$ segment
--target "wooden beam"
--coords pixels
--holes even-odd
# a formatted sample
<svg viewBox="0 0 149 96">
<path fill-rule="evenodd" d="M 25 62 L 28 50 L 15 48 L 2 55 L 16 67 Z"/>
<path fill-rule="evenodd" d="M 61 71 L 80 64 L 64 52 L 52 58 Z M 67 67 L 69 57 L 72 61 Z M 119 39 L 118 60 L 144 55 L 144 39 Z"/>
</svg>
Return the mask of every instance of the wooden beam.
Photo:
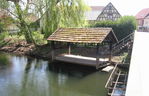
<svg viewBox="0 0 149 96">
<path fill-rule="evenodd" d="M 110 42 L 109 45 L 109 53 L 110 51 L 109 56 L 109 61 L 111 64 L 112 58 L 112 42 Z"/>
<path fill-rule="evenodd" d="M 98 68 L 99 62 L 99 42 L 96 47 L 97 47 L 96 50 L 96 70 Z"/>
<path fill-rule="evenodd" d="M 68 47 L 68 54 L 71 54 L 71 43 L 69 42 L 67 43 Z"/>
</svg>

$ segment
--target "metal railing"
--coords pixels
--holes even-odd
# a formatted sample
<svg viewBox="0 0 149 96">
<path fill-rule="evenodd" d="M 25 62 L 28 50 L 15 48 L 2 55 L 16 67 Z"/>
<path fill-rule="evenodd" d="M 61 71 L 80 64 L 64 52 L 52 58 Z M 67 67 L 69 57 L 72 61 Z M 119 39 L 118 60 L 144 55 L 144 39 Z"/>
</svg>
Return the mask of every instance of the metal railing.
<svg viewBox="0 0 149 96">
<path fill-rule="evenodd" d="M 121 52 L 122 54 L 121 50 L 126 47 L 130 47 L 131 43 L 133 42 L 134 32 L 130 34 L 121 40 L 117 43 L 112 46 L 112 50 L 113 48 L 112 53 L 114 54 L 118 52 Z M 120 72 L 118 68 L 117 69 L 118 64 L 116 64 L 111 74 L 110 75 L 109 79 L 108 79 L 106 84 L 105 87 L 106 88 L 111 88 L 110 85 L 111 87 L 115 78 L 116 78 L 116 81 L 112 89 L 113 89 L 111 93 L 108 93 L 112 96 L 116 96 L 118 95 L 114 94 L 115 89 L 118 89 L 116 87 L 118 83 L 119 78 L 121 74 L 121 70 Z M 114 76 L 119 75 L 117 77 Z M 118 74 L 115 73 L 119 72 L 118 73 Z"/>
<path fill-rule="evenodd" d="M 119 51 L 124 48 L 124 47 L 129 46 L 130 43 L 133 42 L 134 36 L 134 32 L 130 34 L 121 40 L 117 43 L 112 46 L 112 50 L 113 48 L 112 52 L 115 53 Z"/>
</svg>

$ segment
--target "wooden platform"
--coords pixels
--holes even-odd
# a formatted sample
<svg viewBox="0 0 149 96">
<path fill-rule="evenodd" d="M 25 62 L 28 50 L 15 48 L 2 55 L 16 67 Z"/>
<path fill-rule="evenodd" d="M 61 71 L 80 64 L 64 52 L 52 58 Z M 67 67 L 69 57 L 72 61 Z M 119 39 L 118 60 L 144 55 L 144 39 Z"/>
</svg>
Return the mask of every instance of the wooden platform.
<svg viewBox="0 0 149 96">
<path fill-rule="evenodd" d="M 63 54 L 64 55 L 57 56 L 56 55 L 55 60 L 59 61 L 63 61 L 64 62 L 77 64 L 89 66 L 94 66 L 95 68 L 97 63 L 96 58 L 90 57 L 86 57 L 77 55 L 73 55 Z M 108 58 L 103 59 L 105 58 L 100 58 L 99 60 L 99 64 L 103 64 L 101 63 L 108 61 Z"/>
</svg>

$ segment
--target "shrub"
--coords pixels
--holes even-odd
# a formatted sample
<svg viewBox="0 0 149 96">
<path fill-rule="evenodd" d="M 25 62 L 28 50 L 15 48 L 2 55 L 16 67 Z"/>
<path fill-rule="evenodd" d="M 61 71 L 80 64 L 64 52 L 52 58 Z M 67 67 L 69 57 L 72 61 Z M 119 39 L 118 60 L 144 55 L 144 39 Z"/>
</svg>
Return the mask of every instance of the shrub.
<svg viewBox="0 0 149 96">
<path fill-rule="evenodd" d="M 43 44 L 47 43 L 47 40 L 44 39 L 44 35 L 42 34 L 38 31 L 33 31 L 35 32 L 32 32 L 33 39 L 35 40 L 36 44 Z"/>
<path fill-rule="evenodd" d="M 0 22 L 0 33 L 4 32 L 3 31 L 3 25 L 1 21 Z"/>
<path fill-rule="evenodd" d="M 5 40 L 4 39 L 8 37 L 8 32 L 3 32 L 1 33 L 0 34 L 0 47 L 3 45 L 5 45 Z"/>
<path fill-rule="evenodd" d="M 123 16 L 123 17 L 119 19 L 116 21 L 103 21 L 97 22 L 94 24 L 90 26 L 93 27 L 111 27 L 115 33 L 118 39 L 119 40 L 120 40 L 133 32 L 134 32 L 134 31 L 136 28 L 136 22 L 135 17 L 131 16 Z"/>
<path fill-rule="evenodd" d="M 8 38 L 9 33 L 8 35 L 8 32 L 3 32 L 1 33 L 0 34 L 0 41 L 3 41 L 7 36 Z"/>
</svg>

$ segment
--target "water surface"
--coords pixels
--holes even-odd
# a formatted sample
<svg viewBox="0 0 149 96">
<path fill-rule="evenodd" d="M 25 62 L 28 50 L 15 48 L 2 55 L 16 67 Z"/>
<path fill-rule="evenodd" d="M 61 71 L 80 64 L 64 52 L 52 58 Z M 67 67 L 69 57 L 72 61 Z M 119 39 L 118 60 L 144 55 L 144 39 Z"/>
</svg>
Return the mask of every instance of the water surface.
<svg viewBox="0 0 149 96">
<path fill-rule="evenodd" d="M 41 60 L 33 58 L 22 56 L 18 56 L 0 53 L 0 96 L 106 96 L 106 90 L 104 87 L 109 75 L 109 73 L 99 72 L 101 71 L 96 71 L 95 68 L 88 67 L 77 65 L 61 63 L 60 62 L 52 63 L 49 61 Z"/>
</svg>

